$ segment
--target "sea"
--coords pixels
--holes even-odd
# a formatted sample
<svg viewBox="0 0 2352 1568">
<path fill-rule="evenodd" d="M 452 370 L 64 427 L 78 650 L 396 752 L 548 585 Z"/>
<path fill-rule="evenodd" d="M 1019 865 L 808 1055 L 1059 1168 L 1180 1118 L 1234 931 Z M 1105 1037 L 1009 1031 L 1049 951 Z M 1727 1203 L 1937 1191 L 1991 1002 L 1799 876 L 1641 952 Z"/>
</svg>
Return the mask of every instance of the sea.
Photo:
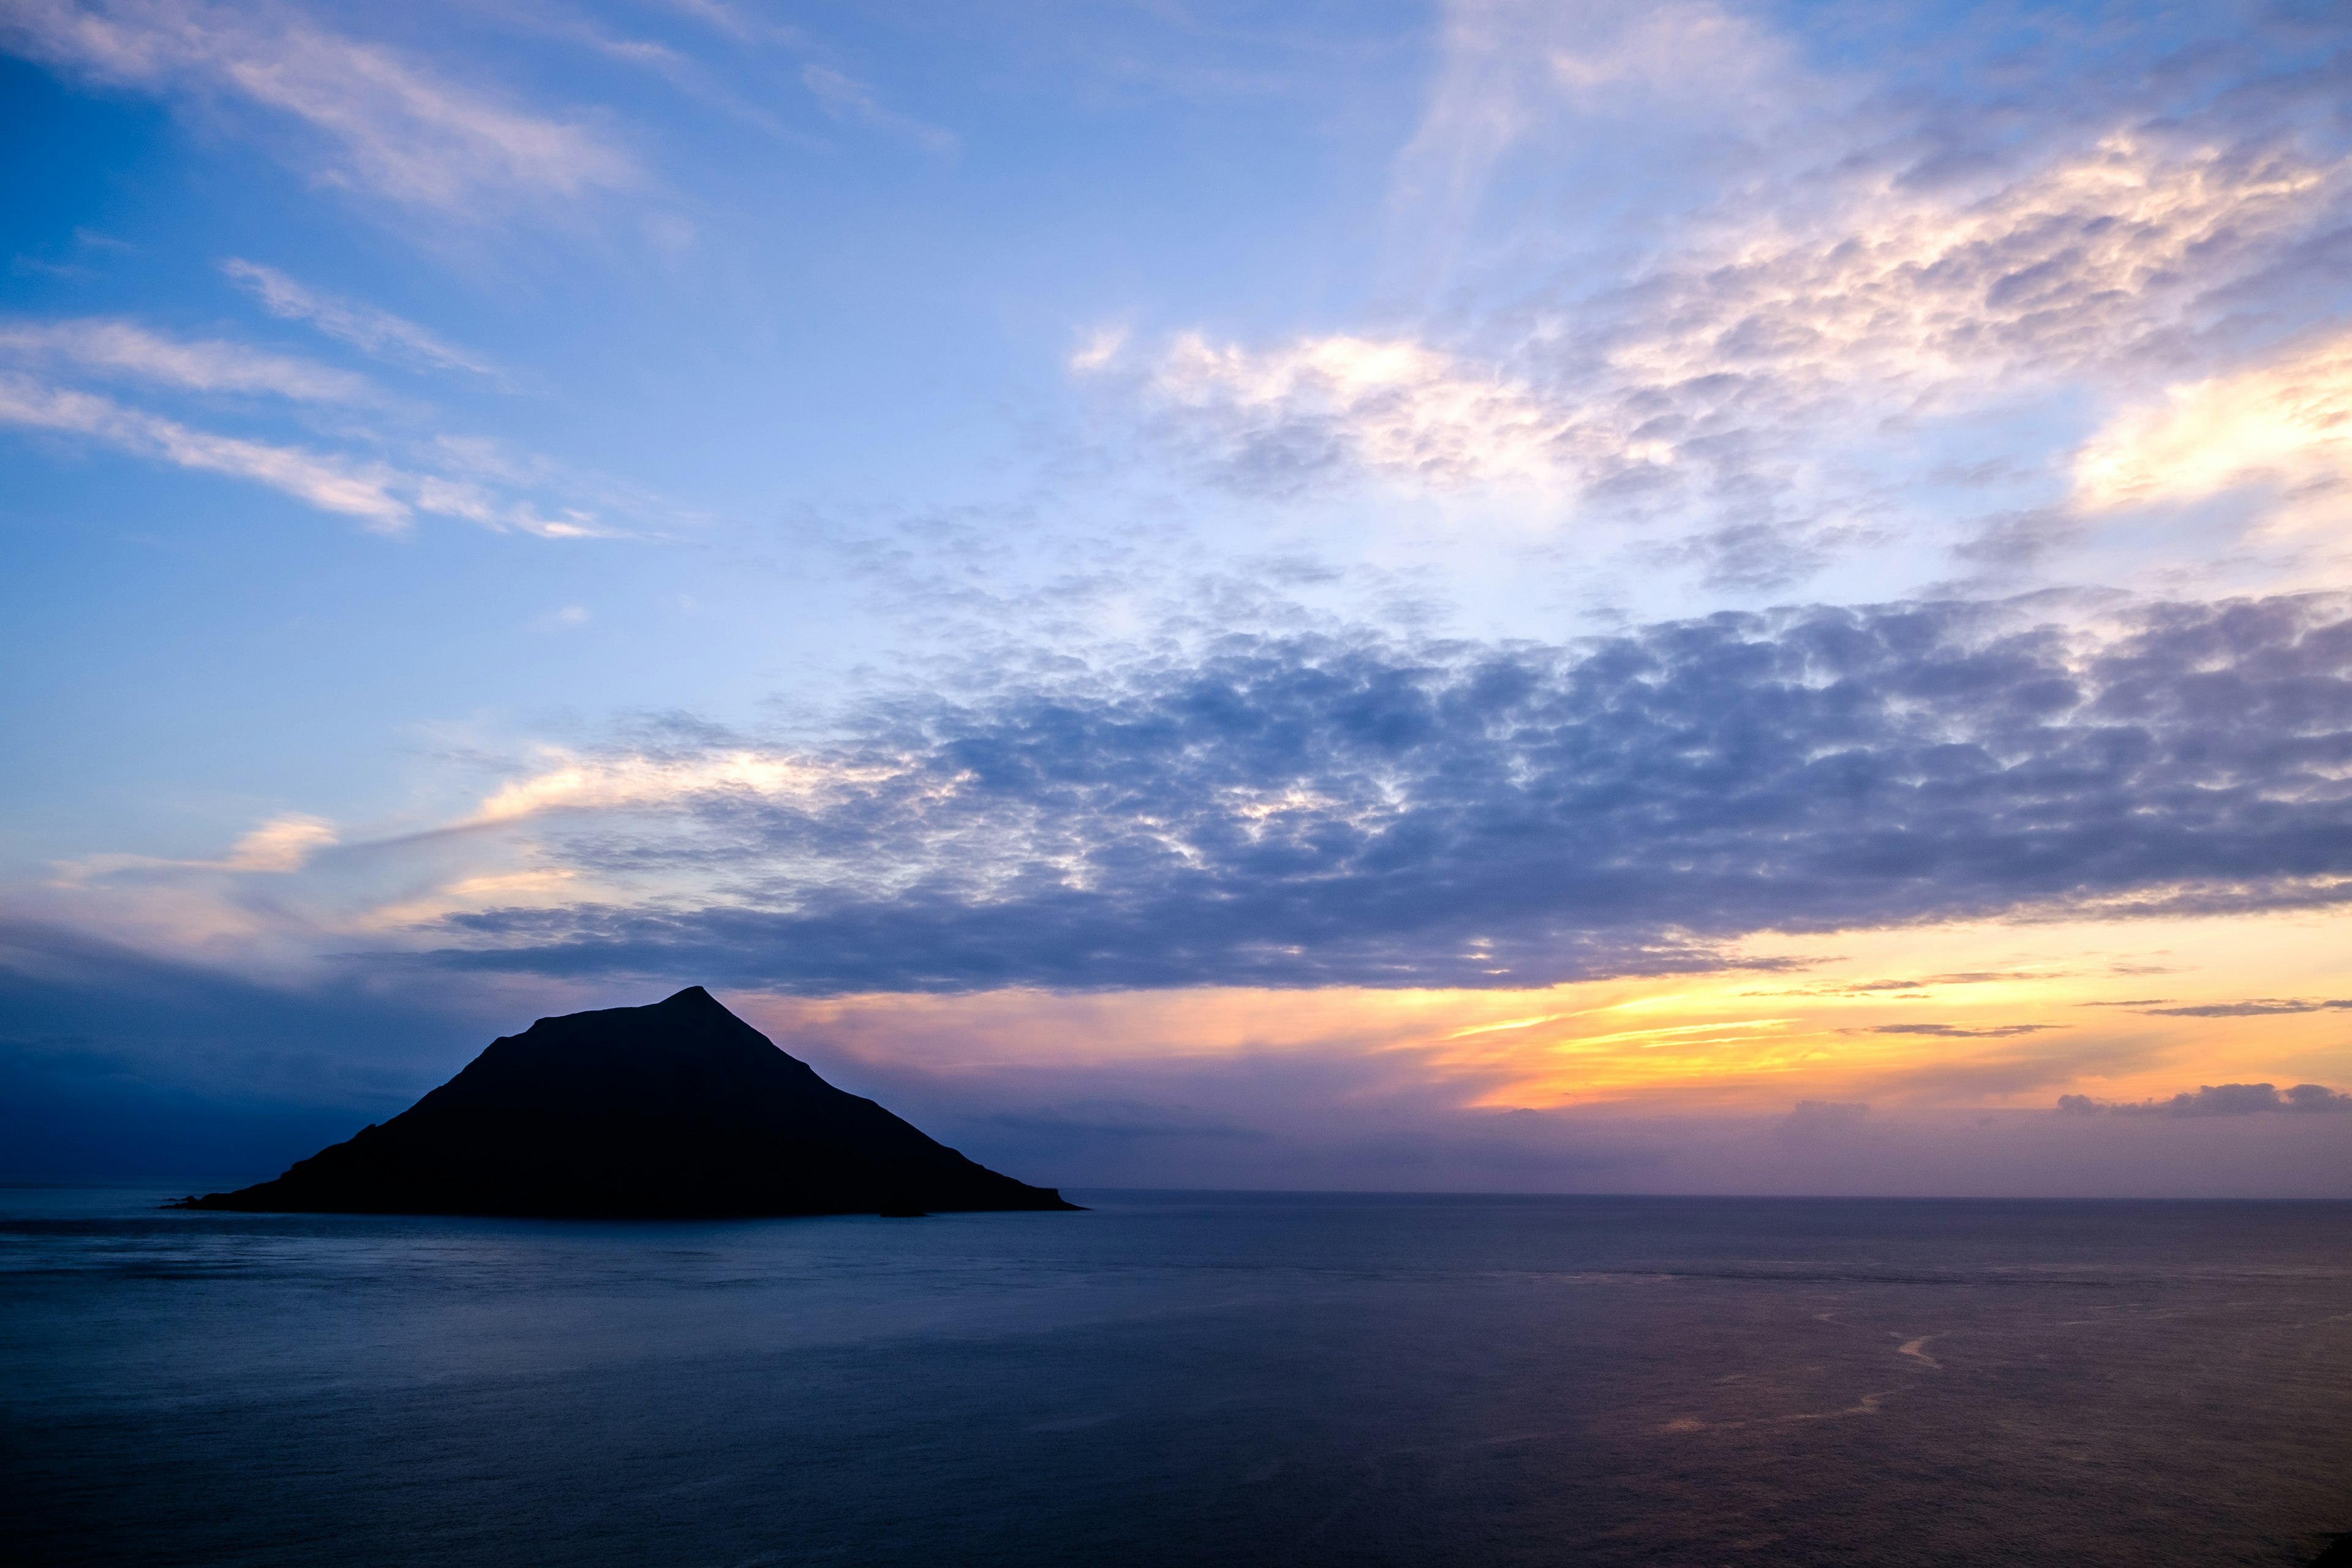
<svg viewBox="0 0 2352 1568">
<path fill-rule="evenodd" d="M 2352 1523 L 2352 1205 L 1075 1193 L 1087 1213 L 632 1223 L 225 1215 L 162 1211 L 164 1189 L 21 1187 L 0 1190 L 0 1531 L 12 1563 L 166 1565 L 1350 1564 L 2195 1565 L 2309 1563 Z"/>
</svg>

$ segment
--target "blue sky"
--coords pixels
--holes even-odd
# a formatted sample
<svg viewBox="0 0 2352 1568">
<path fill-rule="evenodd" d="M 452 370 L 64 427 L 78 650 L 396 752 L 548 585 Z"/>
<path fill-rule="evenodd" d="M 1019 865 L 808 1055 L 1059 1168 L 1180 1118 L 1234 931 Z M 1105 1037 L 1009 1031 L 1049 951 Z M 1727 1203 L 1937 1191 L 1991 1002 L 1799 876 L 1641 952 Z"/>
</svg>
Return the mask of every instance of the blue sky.
<svg viewBox="0 0 2352 1568">
<path fill-rule="evenodd" d="M 1032 1180 L 1388 1185 L 2335 1192 L 2352 1129 L 2342 909 L 2352 887 L 2348 28 L 2327 6 L 1573 5 L 782 6 L 714 0 L 409 7 L 5 0 L 0 441 L 5 545 L 7 1070 L 53 1167 L 123 1160 L 123 1128 L 200 1104 L 226 1132 L 184 1158 L 275 1160 L 317 1127 L 383 1114 L 531 1016 L 708 984 L 838 1079 L 906 1102 Z"/>
</svg>

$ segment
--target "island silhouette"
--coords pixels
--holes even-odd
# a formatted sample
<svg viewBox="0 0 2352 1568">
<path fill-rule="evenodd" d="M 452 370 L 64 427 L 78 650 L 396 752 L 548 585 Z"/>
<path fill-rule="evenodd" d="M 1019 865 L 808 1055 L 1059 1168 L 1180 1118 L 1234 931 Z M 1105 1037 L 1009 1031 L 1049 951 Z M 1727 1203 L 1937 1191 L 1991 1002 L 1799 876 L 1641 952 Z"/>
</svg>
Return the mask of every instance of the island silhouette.
<svg viewBox="0 0 2352 1568">
<path fill-rule="evenodd" d="M 278 1178 L 236 1191 L 189 1197 L 174 1206 L 211 1210 L 621 1218 L 734 1217 L 862 1213 L 908 1216 L 935 1211 L 1076 1210 L 1055 1190 L 1025 1184 L 970 1161 L 873 1101 L 835 1089 L 696 985 L 651 1005 L 605 1009 L 541 1019 L 523 1034 L 498 1038 L 456 1076 L 397 1116 L 296 1163 Z"/>
</svg>

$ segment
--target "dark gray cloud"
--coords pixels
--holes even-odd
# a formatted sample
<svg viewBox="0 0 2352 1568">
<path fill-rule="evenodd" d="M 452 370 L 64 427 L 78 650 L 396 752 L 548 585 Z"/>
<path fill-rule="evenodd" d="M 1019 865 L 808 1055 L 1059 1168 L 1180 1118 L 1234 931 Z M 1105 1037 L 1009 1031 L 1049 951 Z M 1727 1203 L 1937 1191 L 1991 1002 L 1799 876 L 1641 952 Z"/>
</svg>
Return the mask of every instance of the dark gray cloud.
<svg viewBox="0 0 2352 1568">
<path fill-rule="evenodd" d="M 2300 1084 L 2283 1091 L 2269 1083 L 2202 1086 L 2193 1094 L 2183 1092 L 2164 1100 L 2110 1102 L 2078 1094 L 2060 1095 L 2056 1108 L 2061 1114 L 2195 1117 L 2234 1116 L 2274 1111 L 2319 1113 L 2352 1111 L 2352 1096 L 2317 1084 Z"/>
<path fill-rule="evenodd" d="M 1716 965 L 1736 937 L 2084 907 L 2188 912 L 2337 904 L 2352 893 L 2352 619 L 2338 598 L 2157 605 L 2105 636 L 2018 626 L 2017 609 L 1954 604 L 1716 616 L 1568 646 L 1412 645 L 1370 638 L 1231 637 L 1201 654 L 1012 684 L 979 700 L 908 699 L 869 713 L 861 739 L 824 761 L 864 778 L 803 805 L 717 787 L 631 814 L 583 819 L 552 847 L 572 865 L 635 876 L 687 871 L 721 891 L 690 900 L 492 910 L 452 919 L 436 964 L 568 974 L 653 973 L 803 991 L 1223 984 L 1514 985 Z"/>
<path fill-rule="evenodd" d="M 2313 1001 L 2295 999 L 2267 999 L 2222 1004 L 2148 1008 L 2150 1016 L 2204 1017 L 2232 1017 L 2300 1014 L 2337 1010 L 2352 1010 L 2352 999 L 2335 999 Z"/>
</svg>

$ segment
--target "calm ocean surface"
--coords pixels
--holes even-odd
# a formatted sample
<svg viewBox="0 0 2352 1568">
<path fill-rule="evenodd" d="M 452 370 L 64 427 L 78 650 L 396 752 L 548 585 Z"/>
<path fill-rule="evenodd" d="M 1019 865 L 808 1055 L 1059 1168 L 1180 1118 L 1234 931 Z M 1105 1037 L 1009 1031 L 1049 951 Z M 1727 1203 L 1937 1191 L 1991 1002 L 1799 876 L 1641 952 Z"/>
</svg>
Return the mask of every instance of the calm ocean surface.
<svg viewBox="0 0 2352 1568">
<path fill-rule="evenodd" d="M 2302 1564 L 2352 1521 L 2352 1205 L 1075 1194 L 1093 1213 L 633 1225 L 158 1214 L 153 1190 L 0 1189 L 0 1531 L 22 1562 L 164 1564 L 1249 1563 Z"/>
</svg>

